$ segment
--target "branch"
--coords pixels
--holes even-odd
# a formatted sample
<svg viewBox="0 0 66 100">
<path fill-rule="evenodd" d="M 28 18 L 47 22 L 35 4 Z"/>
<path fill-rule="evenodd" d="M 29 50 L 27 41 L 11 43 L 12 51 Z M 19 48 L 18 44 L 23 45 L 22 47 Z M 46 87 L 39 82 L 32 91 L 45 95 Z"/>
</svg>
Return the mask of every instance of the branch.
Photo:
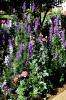
<svg viewBox="0 0 66 100">
<path fill-rule="evenodd" d="M 47 13 L 49 10 L 50 9 L 47 9 L 43 18 L 43 20 L 41 24 L 42 27 L 45 20 Z"/>
</svg>

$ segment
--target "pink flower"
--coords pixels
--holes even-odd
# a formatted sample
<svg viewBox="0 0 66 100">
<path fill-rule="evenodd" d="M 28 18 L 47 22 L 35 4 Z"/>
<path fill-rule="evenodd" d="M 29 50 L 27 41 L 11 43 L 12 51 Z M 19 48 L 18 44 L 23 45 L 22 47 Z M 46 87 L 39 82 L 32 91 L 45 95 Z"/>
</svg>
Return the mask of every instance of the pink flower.
<svg viewBox="0 0 66 100">
<path fill-rule="evenodd" d="M 20 75 L 22 77 L 27 77 L 28 76 L 28 72 L 27 71 L 23 71 Z"/>
</svg>

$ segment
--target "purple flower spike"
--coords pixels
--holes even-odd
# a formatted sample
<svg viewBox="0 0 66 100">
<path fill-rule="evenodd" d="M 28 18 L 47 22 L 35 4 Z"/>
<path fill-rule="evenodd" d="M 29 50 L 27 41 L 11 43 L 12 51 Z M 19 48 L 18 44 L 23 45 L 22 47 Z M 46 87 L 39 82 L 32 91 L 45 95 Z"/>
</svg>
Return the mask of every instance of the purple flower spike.
<svg viewBox="0 0 66 100">
<path fill-rule="evenodd" d="M 27 17 L 27 21 L 30 22 L 31 16 L 30 12 Z"/>
<path fill-rule="evenodd" d="M 34 30 L 36 33 L 38 29 L 38 26 L 35 25 Z"/>
<path fill-rule="evenodd" d="M 24 44 L 21 43 L 20 45 L 20 49 L 19 50 L 21 54 L 22 52 L 25 48 L 24 49 Z"/>
<path fill-rule="evenodd" d="M 27 60 L 24 62 L 24 66 L 27 67 L 29 65 L 29 61 Z"/>
<path fill-rule="evenodd" d="M 64 47 L 66 47 L 66 42 L 63 43 Z"/>
<path fill-rule="evenodd" d="M 42 40 L 43 36 L 41 34 L 38 38 L 38 42 L 41 43 L 42 43 Z"/>
<path fill-rule="evenodd" d="M 24 2 L 22 7 L 23 13 L 26 11 L 26 3 Z"/>
<path fill-rule="evenodd" d="M 31 28 L 30 25 L 27 25 L 27 32 L 30 33 L 31 32 Z"/>
<path fill-rule="evenodd" d="M 10 22 L 9 18 L 8 20 L 7 18 L 7 24 L 11 23 Z"/>
<path fill-rule="evenodd" d="M 12 40 L 10 39 L 7 41 L 9 42 L 9 46 L 12 46 Z"/>
<path fill-rule="evenodd" d="M 32 44 L 30 42 L 28 45 L 28 51 L 30 58 L 32 55 Z"/>
<path fill-rule="evenodd" d="M 5 43 L 5 34 L 3 34 L 2 39 L 3 46 Z"/>
<path fill-rule="evenodd" d="M 31 7 L 32 11 L 33 13 L 35 9 L 35 3 L 33 2 Z"/>
<path fill-rule="evenodd" d="M 21 56 L 23 50 L 25 50 L 24 44 L 21 43 L 20 46 L 19 51 L 17 51 L 16 55 L 16 59 L 19 60 Z"/>
<path fill-rule="evenodd" d="M 20 59 L 21 55 L 22 54 L 18 51 L 16 54 L 16 60 L 18 61 Z"/>
<path fill-rule="evenodd" d="M 57 34 L 59 33 L 59 28 L 60 27 L 56 26 L 54 28 L 54 33 Z"/>
<path fill-rule="evenodd" d="M 52 41 L 52 37 L 53 31 L 53 27 L 50 27 L 49 32 L 50 33 L 49 36 L 50 41 Z"/>
<path fill-rule="evenodd" d="M 59 24 L 60 17 L 58 15 L 56 18 L 56 26 L 60 25 Z"/>
<path fill-rule="evenodd" d="M 62 38 L 62 42 L 64 42 L 65 38 L 65 33 L 64 35 L 65 31 L 64 28 L 61 35 Z"/>
<path fill-rule="evenodd" d="M 51 26 L 49 30 L 49 46 L 51 49 L 52 42 L 53 30 L 54 32 L 53 26 Z"/>
<path fill-rule="evenodd" d="M 39 18 L 37 16 L 34 21 L 34 31 L 37 32 L 38 27 L 40 24 Z"/>
<path fill-rule="evenodd" d="M 52 24 L 49 30 L 49 33 L 52 34 L 53 34 L 54 28 Z"/>
</svg>

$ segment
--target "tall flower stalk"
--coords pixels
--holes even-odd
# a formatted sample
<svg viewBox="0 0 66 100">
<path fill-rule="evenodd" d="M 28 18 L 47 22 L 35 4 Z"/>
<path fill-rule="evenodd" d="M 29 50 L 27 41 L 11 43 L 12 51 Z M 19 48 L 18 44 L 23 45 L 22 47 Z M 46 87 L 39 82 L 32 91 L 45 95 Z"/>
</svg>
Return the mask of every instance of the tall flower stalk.
<svg viewBox="0 0 66 100">
<path fill-rule="evenodd" d="M 24 2 L 22 6 L 23 14 L 26 10 L 26 2 Z"/>
<path fill-rule="evenodd" d="M 36 11 L 35 10 L 35 3 L 33 2 L 31 6 L 32 12 Z"/>
<path fill-rule="evenodd" d="M 49 46 L 51 49 L 52 42 L 52 38 L 54 30 L 53 26 L 52 24 L 49 30 Z"/>
<path fill-rule="evenodd" d="M 5 45 L 5 34 L 3 32 L 2 41 L 3 45 Z"/>
<path fill-rule="evenodd" d="M 65 30 L 63 29 L 61 34 L 62 40 L 63 44 L 64 43 L 65 37 Z"/>
<path fill-rule="evenodd" d="M 28 52 L 30 58 L 32 55 L 32 48 L 33 48 L 31 43 L 29 41 L 28 48 Z"/>
<path fill-rule="evenodd" d="M 36 17 L 34 21 L 34 31 L 37 32 L 40 24 L 39 17 Z"/>
</svg>

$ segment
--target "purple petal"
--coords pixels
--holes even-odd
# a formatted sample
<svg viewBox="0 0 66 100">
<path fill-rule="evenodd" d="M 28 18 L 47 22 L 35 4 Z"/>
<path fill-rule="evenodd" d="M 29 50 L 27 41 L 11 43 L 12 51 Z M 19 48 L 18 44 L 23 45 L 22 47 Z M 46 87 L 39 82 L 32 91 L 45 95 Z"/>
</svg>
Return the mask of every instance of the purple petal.
<svg viewBox="0 0 66 100">
<path fill-rule="evenodd" d="M 37 32 L 38 28 L 38 27 L 40 24 L 39 17 L 36 17 L 34 21 L 34 31 Z"/>
<path fill-rule="evenodd" d="M 42 35 L 38 37 L 38 42 L 42 43 L 42 40 L 43 36 Z"/>
<path fill-rule="evenodd" d="M 25 49 L 24 44 L 21 43 L 20 45 L 20 49 L 19 50 L 21 54 L 24 49 Z"/>
<path fill-rule="evenodd" d="M 31 28 L 29 24 L 27 27 L 27 32 L 30 33 L 31 32 Z"/>
<path fill-rule="evenodd" d="M 35 3 L 33 1 L 31 8 L 32 8 L 32 12 L 34 12 L 35 8 Z"/>
<path fill-rule="evenodd" d="M 55 34 L 59 33 L 59 27 L 57 26 L 54 27 L 54 32 Z"/>
<path fill-rule="evenodd" d="M 30 42 L 28 45 L 28 51 L 30 58 L 32 55 L 32 44 Z"/>
<path fill-rule="evenodd" d="M 21 55 L 22 54 L 18 51 L 16 54 L 16 60 L 18 61 L 20 59 Z"/>
<path fill-rule="evenodd" d="M 56 18 L 56 26 L 60 25 L 59 24 L 60 17 L 58 15 Z"/>
<path fill-rule="evenodd" d="M 66 42 L 63 43 L 64 47 L 66 47 Z"/>
<path fill-rule="evenodd" d="M 65 30 L 63 30 L 61 35 L 62 39 L 62 42 L 64 42 L 65 38 Z"/>
<path fill-rule="evenodd" d="M 22 7 L 23 13 L 26 11 L 26 3 L 24 2 Z"/>
<path fill-rule="evenodd" d="M 30 12 L 27 17 L 27 21 L 30 22 L 31 16 Z"/>
</svg>

